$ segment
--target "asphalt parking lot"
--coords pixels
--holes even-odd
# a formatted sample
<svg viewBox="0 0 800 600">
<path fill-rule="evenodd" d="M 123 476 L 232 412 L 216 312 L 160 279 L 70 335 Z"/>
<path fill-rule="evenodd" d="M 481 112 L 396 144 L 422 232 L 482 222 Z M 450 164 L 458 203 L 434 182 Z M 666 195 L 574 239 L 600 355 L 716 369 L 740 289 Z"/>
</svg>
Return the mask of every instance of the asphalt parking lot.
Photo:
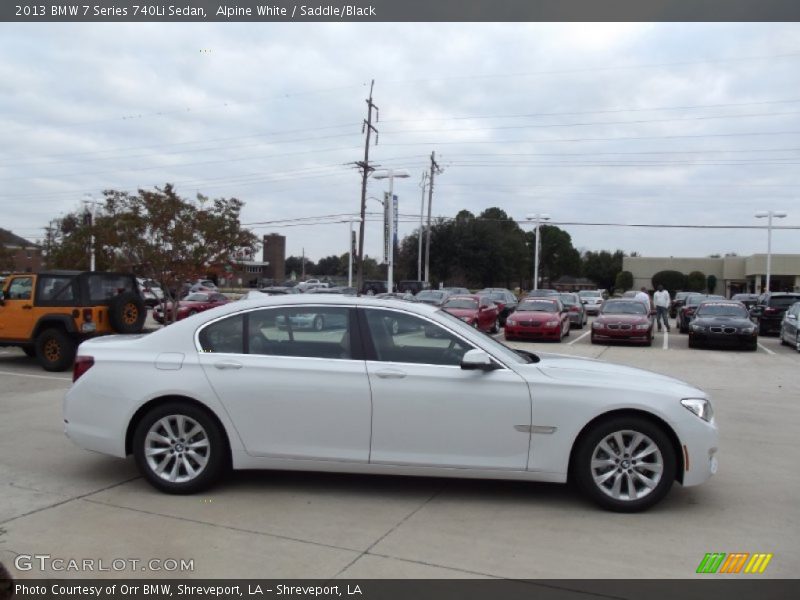
<svg viewBox="0 0 800 600">
<path fill-rule="evenodd" d="M 590 345 L 588 329 L 575 330 L 561 343 L 514 343 L 529 350 L 585 356 L 645 368 L 687 380 L 711 393 L 721 433 L 719 473 L 703 486 L 684 489 L 677 484 L 665 500 L 647 513 L 630 515 L 602 512 L 567 486 L 529 483 L 274 472 L 237 472 L 208 493 L 196 496 L 168 496 L 155 491 L 139 476 L 132 459 L 120 460 L 81 450 L 63 436 L 60 401 L 72 378 L 66 373 L 46 373 L 19 350 L 0 348 L 0 559 L 18 577 L 111 577 L 428 578 L 691 578 L 706 552 L 768 552 L 774 555 L 763 577 L 796 577 L 800 556 L 800 478 L 797 474 L 797 433 L 800 429 L 800 355 L 773 337 L 762 338 L 757 352 L 688 349 L 687 336 L 673 330 L 669 335 L 657 334 L 652 348 Z M 102 561 L 127 560 L 124 570 L 97 572 L 16 569 L 17 555 L 48 555 L 53 558 Z M 193 571 L 145 570 L 140 566 L 150 560 L 193 560 Z"/>
</svg>

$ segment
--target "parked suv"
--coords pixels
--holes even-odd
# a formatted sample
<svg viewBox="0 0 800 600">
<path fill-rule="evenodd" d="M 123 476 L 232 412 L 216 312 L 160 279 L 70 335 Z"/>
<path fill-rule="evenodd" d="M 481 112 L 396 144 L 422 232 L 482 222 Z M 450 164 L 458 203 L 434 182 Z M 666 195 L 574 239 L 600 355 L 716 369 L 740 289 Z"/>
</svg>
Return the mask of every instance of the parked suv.
<svg viewBox="0 0 800 600">
<path fill-rule="evenodd" d="M 755 305 L 751 307 L 750 312 L 751 317 L 759 324 L 759 335 L 765 335 L 773 331 L 780 331 L 782 321 L 787 308 L 796 302 L 800 301 L 800 293 L 772 292 L 768 292 L 761 295 Z"/>
<path fill-rule="evenodd" d="M 0 346 L 20 346 L 28 356 L 35 357 L 44 369 L 50 371 L 62 371 L 71 368 L 78 344 L 91 337 L 113 333 L 139 333 L 143 328 L 146 316 L 146 306 L 133 275 L 120 273 L 65 271 L 50 271 L 38 273 L 13 274 L 7 277 L 0 298 Z"/>
</svg>

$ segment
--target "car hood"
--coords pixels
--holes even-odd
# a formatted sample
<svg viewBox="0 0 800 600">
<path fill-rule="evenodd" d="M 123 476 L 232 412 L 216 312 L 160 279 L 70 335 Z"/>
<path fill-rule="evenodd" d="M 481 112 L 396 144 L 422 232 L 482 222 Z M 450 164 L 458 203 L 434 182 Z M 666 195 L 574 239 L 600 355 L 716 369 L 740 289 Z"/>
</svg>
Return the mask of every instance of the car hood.
<svg viewBox="0 0 800 600">
<path fill-rule="evenodd" d="M 708 397 L 703 391 L 679 379 L 638 368 L 609 363 L 594 359 L 562 355 L 539 353 L 540 362 L 526 365 L 521 374 L 531 381 L 538 379 L 533 370 L 555 380 L 577 385 L 589 385 L 613 388 L 640 389 L 650 392 L 671 392 L 680 397 Z"/>
<path fill-rule="evenodd" d="M 605 315 L 601 314 L 596 320 L 595 322 L 604 323 L 619 323 L 642 324 L 649 322 L 649 318 L 644 315 L 628 315 L 624 314 L 618 315 Z"/>
</svg>

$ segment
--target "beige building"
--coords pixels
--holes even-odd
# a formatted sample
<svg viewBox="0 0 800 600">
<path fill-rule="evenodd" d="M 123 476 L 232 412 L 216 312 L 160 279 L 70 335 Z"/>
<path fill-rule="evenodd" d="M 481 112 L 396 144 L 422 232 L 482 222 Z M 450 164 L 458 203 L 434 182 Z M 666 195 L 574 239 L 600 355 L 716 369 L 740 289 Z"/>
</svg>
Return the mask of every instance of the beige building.
<svg viewBox="0 0 800 600">
<path fill-rule="evenodd" d="M 717 280 L 716 293 L 728 296 L 738 293 L 760 293 L 765 290 L 767 254 L 755 254 L 750 256 L 729 256 L 718 258 L 651 257 L 623 257 L 623 270 L 630 271 L 633 276 L 634 289 L 652 288 L 652 275 L 663 270 L 675 270 L 687 275 L 693 271 L 700 271 L 707 277 L 713 274 Z M 800 254 L 771 254 L 771 291 L 800 291 Z"/>
</svg>

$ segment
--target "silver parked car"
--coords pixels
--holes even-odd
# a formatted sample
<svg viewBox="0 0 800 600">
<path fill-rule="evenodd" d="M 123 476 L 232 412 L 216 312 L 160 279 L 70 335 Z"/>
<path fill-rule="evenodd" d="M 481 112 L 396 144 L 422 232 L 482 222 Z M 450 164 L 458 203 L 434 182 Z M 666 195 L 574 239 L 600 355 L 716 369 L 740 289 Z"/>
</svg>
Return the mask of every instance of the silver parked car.
<svg viewBox="0 0 800 600">
<path fill-rule="evenodd" d="M 780 332 L 780 338 L 781 344 L 792 346 L 800 353 L 800 302 L 796 302 L 787 309 L 782 320 Z"/>
<path fill-rule="evenodd" d="M 581 329 L 587 324 L 588 318 L 585 308 L 578 294 L 574 293 L 561 293 L 560 296 L 561 301 L 568 313 L 570 325 Z"/>
</svg>

